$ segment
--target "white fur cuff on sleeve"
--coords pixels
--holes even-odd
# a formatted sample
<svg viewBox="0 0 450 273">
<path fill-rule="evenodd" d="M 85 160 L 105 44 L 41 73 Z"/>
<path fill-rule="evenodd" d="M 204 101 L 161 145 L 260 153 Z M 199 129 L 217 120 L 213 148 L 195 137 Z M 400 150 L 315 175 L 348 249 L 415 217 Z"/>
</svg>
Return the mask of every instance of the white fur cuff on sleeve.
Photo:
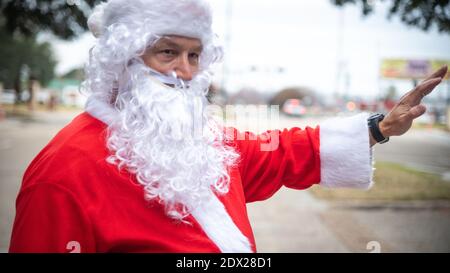
<svg viewBox="0 0 450 273">
<path fill-rule="evenodd" d="M 367 123 L 368 113 L 363 113 L 351 117 L 341 118 L 337 118 L 326 121 L 320 125 L 320 149 L 321 171 L 321 180 L 320 185 L 331 188 L 348 188 L 369 189 L 373 183 L 373 170 L 372 149 L 369 142 L 369 133 Z"/>
</svg>

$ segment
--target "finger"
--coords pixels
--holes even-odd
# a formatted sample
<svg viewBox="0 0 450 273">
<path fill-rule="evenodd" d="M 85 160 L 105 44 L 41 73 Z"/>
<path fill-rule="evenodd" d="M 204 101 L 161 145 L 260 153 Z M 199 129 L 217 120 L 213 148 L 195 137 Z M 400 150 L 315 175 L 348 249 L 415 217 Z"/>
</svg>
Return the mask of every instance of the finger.
<svg viewBox="0 0 450 273">
<path fill-rule="evenodd" d="M 444 65 L 432 74 L 426 78 L 423 82 L 424 82 L 431 79 L 436 78 L 444 78 L 446 74 L 448 69 L 447 65 Z"/>
<path fill-rule="evenodd" d="M 448 70 L 448 66 L 446 65 L 444 65 L 436 71 L 431 75 L 421 82 L 421 83 L 418 85 L 423 84 L 428 81 L 435 78 L 444 78 Z M 409 95 L 409 94 L 413 92 L 415 90 L 412 90 L 403 95 L 399 100 L 400 101 Z"/>
<path fill-rule="evenodd" d="M 417 95 L 421 98 L 422 98 L 432 92 L 435 87 L 442 82 L 442 78 L 433 78 L 429 80 L 422 83 L 415 88 L 412 93 L 414 94 L 412 95 Z"/>
<path fill-rule="evenodd" d="M 414 91 L 409 91 L 403 95 L 399 100 L 400 101 L 404 100 L 403 99 L 411 94 L 411 92 L 412 92 Z"/>
<path fill-rule="evenodd" d="M 411 106 L 415 106 L 415 105 L 419 104 L 423 97 L 424 97 L 433 91 L 433 90 L 442 80 L 442 78 L 434 78 L 423 82 L 420 84 L 403 98 L 400 102 L 406 103 Z"/>
<path fill-rule="evenodd" d="M 411 108 L 408 112 L 408 116 L 412 119 L 414 119 L 422 115 L 426 112 L 426 107 L 423 105 L 419 104 Z"/>
</svg>

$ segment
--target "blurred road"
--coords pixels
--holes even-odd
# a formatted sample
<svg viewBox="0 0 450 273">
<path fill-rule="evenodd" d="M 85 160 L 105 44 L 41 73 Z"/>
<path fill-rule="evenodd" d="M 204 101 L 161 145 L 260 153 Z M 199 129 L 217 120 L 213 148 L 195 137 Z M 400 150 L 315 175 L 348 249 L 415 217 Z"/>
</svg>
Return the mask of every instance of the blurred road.
<svg viewBox="0 0 450 273">
<path fill-rule="evenodd" d="M 387 161 L 401 163 L 416 169 L 428 172 L 442 175 L 444 179 L 450 181 L 450 134 L 439 130 L 424 129 L 422 130 L 413 130 L 400 137 L 392 137 L 388 143 L 382 145 L 378 145 L 375 150 L 375 158 L 381 161 Z"/>
<path fill-rule="evenodd" d="M 268 201 L 248 204 L 249 213 L 260 252 L 369 252 L 368 243 L 384 252 L 450 252 L 450 205 L 449 201 L 435 202 L 409 202 L 381 203 L 377 205 L 351 202 L 331 203 L 318 200 L 306 191 L 297 191 L 282 189 Z M 0 122 L 0 252 L 6 252 L 8 247 L 12 223 L 15 214 L 14 203 L 24 170 L 32 159 L 57 132 L 61 128 L 72 119 L 76 113 L 37 114 L 32 120 L 10 119 Z M 389 144 L 377 146 L 375 154 L 379 160 L 406 163 L 415 167 L 444 175 L 449 172 L 450 139 L 448 134 L 434 131 L 412 131 L 401 138 L 393 138 Z M 279 124 L 286 127 L 312 125 L 317 124 L 321 119 L 298 119 L 282 117 Z"/>
</svg>

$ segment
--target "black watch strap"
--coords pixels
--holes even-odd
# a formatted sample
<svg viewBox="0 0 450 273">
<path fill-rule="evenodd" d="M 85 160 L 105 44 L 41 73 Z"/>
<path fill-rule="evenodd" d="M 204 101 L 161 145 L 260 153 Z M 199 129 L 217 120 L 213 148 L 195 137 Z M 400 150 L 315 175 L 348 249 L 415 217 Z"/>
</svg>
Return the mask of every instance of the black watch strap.
<svg viewBox="0 0 450 273">
<path fill-rule="evenodd" d="M 383 120 L 384 119 L 384 115 L 379 113 L 371 115 L 368 119 L 368 126 L 370 130 L 372 136 L 379 144 L 385 143 L 389 141 L 389 137 L 384 137 L 379 128 L 379 122 Z"/>
</svg>

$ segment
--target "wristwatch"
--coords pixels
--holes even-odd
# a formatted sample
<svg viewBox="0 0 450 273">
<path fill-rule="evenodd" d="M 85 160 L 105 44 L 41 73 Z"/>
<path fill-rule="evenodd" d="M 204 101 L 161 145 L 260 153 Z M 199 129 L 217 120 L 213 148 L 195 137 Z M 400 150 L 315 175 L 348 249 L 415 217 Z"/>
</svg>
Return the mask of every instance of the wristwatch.
<svg viewBox="0 0 450 273">
<path fill-rule="evenodd" d="M 372 115 L 367 119 L 369 129 L 373 138 L 380 144 L 385 143 L 389 141 L 389 137 L 385 137 L 381 132 L 379 127 L 379 123 L 383 120 L 385 116 L 381 113 L 377 113 Z"/>
</svg>

